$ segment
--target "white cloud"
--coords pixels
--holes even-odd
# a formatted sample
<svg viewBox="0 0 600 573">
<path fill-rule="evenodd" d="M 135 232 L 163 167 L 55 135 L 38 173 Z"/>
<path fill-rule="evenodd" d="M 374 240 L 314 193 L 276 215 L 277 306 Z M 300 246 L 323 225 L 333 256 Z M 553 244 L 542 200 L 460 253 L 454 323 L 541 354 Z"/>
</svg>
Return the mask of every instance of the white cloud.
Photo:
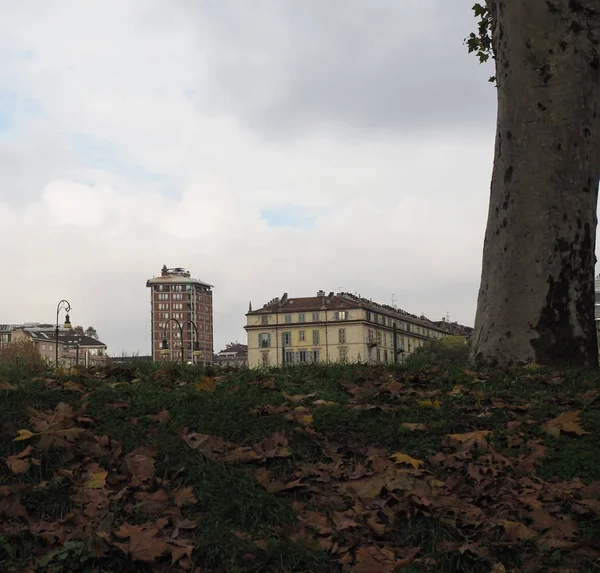
<svg viewBox="0 0 600 573">
<path fill-rule="evenodd" d="M 241 41 L 249 33 L 239 15 L 199 13 L 183 0 L 164 8 L 163 3 L 142 1 L 83 3 L 74 1 L 14 3 L 0 1 L 0 91 L 11 89 L 38 103 L 42 113 L 17 119 L 9 137 L 0 140 L 0 181 L 0 223 L 11 239 L 0 243 L 0 258 L 16 279 L 0 281 L 0 296 L 12 304 L 3 308 L 0 322 L 53 321 L 57 301 L 65 297 L 73 304 L 72 321 L 95 326 L 112 351 L 149 351 L 149 295 L 144 283 L 164 265 L 183 266 L 215 287 L 215 346 L 242 338 L 248 300 L 257 306 L 287 290 L 294 297 L 341 288 L 384 302 L 394 300 L 405 309 L 439 318 L 448 311 L 454 320 L 473 322 L 493 149 L 492 123 L 418 132 L 397 128 L 369 130 L 362 125 L 339 128 L 325 118 L 300 135 L 274 138 L 247 120 L 246 114 L 272 99 L 283 84 L 278 77 L 269 77 L 273 57 L 285 64 L 290 45 L 284 29 L 267 27 L 269 40 L 249 50 L 220 34 L 220 27 L 232 21 Z M 244 83 L 227 95 L 218 67 L 220 48 L 228 65 L 244 62 L 265 72 L 244 99 Z M 271 228 L 261 215 L 266 209 L 289 209 L 315 216 L 312 228 Z M 255 24 L 265 26 L 264 18 L 287 21 L 276 3 L 263 3 Z M 473 76 L 455 81 L 485 82 L 485 76 L 473 61 Z M 285 74 L 293 76 L 304 58 L 299 52 Z M 364 17 L 354 12 L 351 27 L 362 28 Z M 420 19 L 415 31 L 428 19 L 413 5 Z M 268 52 L 280 43 L 281 54 Z M 360 70 L 368 70 L 370 62 L 362 61 Z M 414 57 L 400 51 L 398 58 Z"/>
</svg>

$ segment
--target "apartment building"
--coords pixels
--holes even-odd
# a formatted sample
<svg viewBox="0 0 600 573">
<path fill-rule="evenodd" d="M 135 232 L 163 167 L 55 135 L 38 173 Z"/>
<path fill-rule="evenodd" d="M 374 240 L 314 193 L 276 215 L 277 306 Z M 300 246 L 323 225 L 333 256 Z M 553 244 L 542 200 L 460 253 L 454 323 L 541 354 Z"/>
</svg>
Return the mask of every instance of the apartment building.
<svg viewBox="0 0 600 573">
<path fill-rule="evenodd" d="M 66 366 L 82 365 L 89 366 L 100 364 L 106 360 L 107 345 L 92 337 L 77 334 L 68 329 L 59 328 L 58 345 L 58 353 L 59 363 Z M 11 343 L 21 340 L 27 340 L 32 343 L 39 355 L 48 363 L 54 363 L 56 359 L 56 340 L 55 325 L 36 323 L 24 323 L 26 324 L 0 325 L 0 349 Z"/>
<path fill-rule="evenodd" d="M 182 346 L 184 350 L 184 360 L 188 362 L 208 363 L 212 362 L 213 352 L 213 307 L 212 292 L 213 286 L 201 280 L 191 277 L 190 272 L 181 267 L 169 268 L 164 265 L 159 276 L 148 280 L 146 284 L 151 290 L 151 344 L 153 360 L 180 360 Z M 198 356 L 194 355 L 194 346 L 197 341 L 200 352 Z M 162 348 L 165 340 L 167 349 Z"/>
<path fill-rule="evenodd" d="M 315 297 L 290 298 L 287 293 L 270 301 L 261 308 L 253 311 L 251 304 L 247 314 L 248 354 L 248 366 L 253 367 L 325 361 L 367 362 L 388 364 L 403 358 L 423 345 L 427 340 L 440 339 L 449 334 L 447 324 L 439 325 L 422 316 L 417 316 L 391 306 L 382 304 L 344 292 L 338 293 L 319 291 Z"/>
<path fill-rule="evenodd" d="M 226 344 L 226 348 L 215 355 L 215 363 L 221 366 L 233 366 L 238 367 L 247 366 L 248 356 L 248 349 L 247 345 L 236 342 L 234 343 Z"/>
</svg>

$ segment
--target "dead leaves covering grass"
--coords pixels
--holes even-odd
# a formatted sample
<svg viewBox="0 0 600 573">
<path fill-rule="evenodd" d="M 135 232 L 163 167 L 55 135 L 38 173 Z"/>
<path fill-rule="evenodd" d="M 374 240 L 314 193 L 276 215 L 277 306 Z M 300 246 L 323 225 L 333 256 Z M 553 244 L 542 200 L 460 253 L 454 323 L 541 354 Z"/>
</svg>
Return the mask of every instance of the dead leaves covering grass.
<svg viewBox="0 0 600 573">
<path fill-rule="evenodd" d="M 52 411 L 40 411 L 29 407 L 30 423 L 36 432 L 20 430 L 16 439 L 35 441 L 19 453 L 6 458 L 7 467 L 15 474 L 26 473 L 32 463 L 40 463 L 33 453 L 43 456 L 48 449 L 61 448 L 66 450 L 72 462 L 57 472 L 55 478 L 67 480 L 72 490 L 72 508 L 65 516 L 53 522 L 37 520 L 31 516 L 22 503 L 22 495 L 51 487 L 48 482 L 0 486 L 0 530 L 4 532 L 27 533 L 45 542 L 40 548 L 41 554 L 64 546 L 70 542 L 83 541 L 90 542 L 96 557 L 105 556 L 116 549 L 133 560 L 153 565 L 158 571 L 168 565 L 170 571 L 187 571 L 191 569 L 194 543 L 185 535 L 197 525 L 182 515 L 181 508 L 196 503 L 192 487 L 178 488 L 172 483 L 155 475 L 155 451 L 144 446 L 123 456 L 119 443 L 106 436 L 96 436 L 78 423 L 89 425 L 94 421 L 81 416 L 83 409 L 76 412 L 67 404 L 61 403 Z M 116 507 L 133 520 L 145 515 L 149 520 L 141 524 L 123 523 L 114 525 Z"/>
<path fill-rule="evenodd" d="M 250 414 L 258 418 L 279 416 L 286 426 L 257 441 L 236 443 L 186 427 L 177 431 L 181 445 L 213 463 L 242 466 L 271 495 L 289 499 L 298 520 L 270 528 L 270 540 L 286 540 L 331 556 L 331 571 L 390 573 L 410 567 L 415 571 L 442 571 L 451 555 L 477 564 L 477 570 L 499 573 L 510 571 L 552 571 L 557 562 L 563 570 L 577 570 L 581 561 L 600 563 L 600 543 L 581 529 L 581 519 L 600 520 L 600 485 L 595 482 L 544 480 L 536 473 L 547 452 L 540 435 L 577 440 L 593 429 L 584 427 L 581 413 L 565 398 L 565 411 L 549 420 L 532 420 L 532 405 L 524 398 L 488 396 L 485 387 L 487 376 L 465 369 L 459 379 L 435 386 L 429 380 L 441 377 L 441 372 L 397 376 L 375 369 L 368 378 L 357 381 L 341 380 L 338 388 L 348 396 L 347 402 L 324 399 L 319 392 L 277 392 L 276 380 L 261 381 L 260 387 L 278 393 L 283 403 L 252 405 Z M 86 413 L 85 400 L 77 410 L 63 401 L 50 411 L 28 408 L 29 426 L 13 430 L 15 445 L 23 443 L 24 449 L 3 459 L 15 481 L 0 487 L 0 527 L 7 536 L 27 533 L 39 542 L 34 560 L 73 541 L 90 541 L 95 556 L 101 558 L 117 553 L 157 571 L 191 571 L 196 567 L 197 545 L 194 533 L 202 522 L 194 486 L 156 472 L 158 450 L 146 445 L 125 453 L 115 436 L 94 435 L 94 419 Z M 392 449 L 351 439 L 336 439 L 316 430 L 316 408 L 392 415 L 399 406 L 414 408 L 415 418 L 394 421 L 412 441 L 428 437 L 445 408 L 451 407 L 457 431 L 440 433 L 438 447 L 427 456 L 412 456 L 401 441 Z M 36 519 L 23 503 L 23 495 L 50 487 L 50 482 L 20 481 L 52 451 L 65 452 L 67 462 L 52 479 L 66 480 L 73 493 L 69 512 L 53 522 Z M 269 549 L 266 538 L 254 539 L 247 532 L 232 530 L 231 534 L 249 545 L 244 557 L 251 572 L 252 562 Z M 409 524 L 425 521 L 448 533 L 432 539 L 406 537 Z M 131 422 L 145 419 L 163 427 L 175 413 L 156 408 Z M 216 393 L 216 379 L 205 377 L 193 384 L 194 391 Z M 179 388 L 180 382 L 166 369 L 159 379 Z M 297 444 L 309 442 L 315 453 L 298 455 Z M 129 398 L 108 404 L 119 411 L 130 408 Z M 499 426 L 490 422 L 500 410 L 510 418 Z M 505 558 L 508 550 L 519 554 L 518 564 Z M 561 376 L 553 376 L 550 384 L 560 384 Z M 81 395 L 73 384 L 67 389 Z"/>
</svg>

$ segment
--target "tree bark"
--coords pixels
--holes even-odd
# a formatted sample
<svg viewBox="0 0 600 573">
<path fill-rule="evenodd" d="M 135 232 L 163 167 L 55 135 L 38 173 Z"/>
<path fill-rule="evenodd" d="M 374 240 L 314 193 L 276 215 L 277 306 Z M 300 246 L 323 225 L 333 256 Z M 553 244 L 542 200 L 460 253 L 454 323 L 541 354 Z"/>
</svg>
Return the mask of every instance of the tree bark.
<svg viewBox="0 0 600 573">
<path fill-rule="evenodd" d="M 600 38 L 600 0 L 487 0 L 493 23 L 492 37 L 495 57 L 498 105 L 495 154 L 481 278 L 471 356 L 475 362 L 505 366 L 532 363 L 555 366 L 598 366 L 598 352 L 594 313 L 594 280 L 597 195 L 600 172 L 600 57 L 598 45 Z"/>
</svg>

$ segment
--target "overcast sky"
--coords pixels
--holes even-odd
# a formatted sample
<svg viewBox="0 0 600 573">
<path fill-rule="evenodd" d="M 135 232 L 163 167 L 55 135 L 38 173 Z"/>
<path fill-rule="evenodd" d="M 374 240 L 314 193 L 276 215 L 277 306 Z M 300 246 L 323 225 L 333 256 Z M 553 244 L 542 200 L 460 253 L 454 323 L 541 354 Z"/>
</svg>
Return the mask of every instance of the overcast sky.
<svg viewBox="0 0 600 573">
<path fill-rule="evenodd" d="M 0 323 L 55 320 L 56 303 L 64 297 L 72 303 L 72 323 L 95 326 L 111 353 L 150 352 L 150 303 L 146 280 L 160 273 L 161 265 L 186 267 L 196 277 L 214 285 L 215 351 L 230 341 L 244 341 L 245 313 L 251 300 L 255 308 L 286 291 L 291 296 L 313 296 L 317 290 L 355 292 L 382 303 L 391 303 L 439 321 L 447 312 L 452 319 L 472 326 L 479 282 L 495 133 L 495 90 L 486 80 L 494 72 L 467 52 L 462 40 L 476 27 L 469 0 L 169 0 L 30 0 L 23 2 L 0 0 L 0 258 Z"/>
</svg>

